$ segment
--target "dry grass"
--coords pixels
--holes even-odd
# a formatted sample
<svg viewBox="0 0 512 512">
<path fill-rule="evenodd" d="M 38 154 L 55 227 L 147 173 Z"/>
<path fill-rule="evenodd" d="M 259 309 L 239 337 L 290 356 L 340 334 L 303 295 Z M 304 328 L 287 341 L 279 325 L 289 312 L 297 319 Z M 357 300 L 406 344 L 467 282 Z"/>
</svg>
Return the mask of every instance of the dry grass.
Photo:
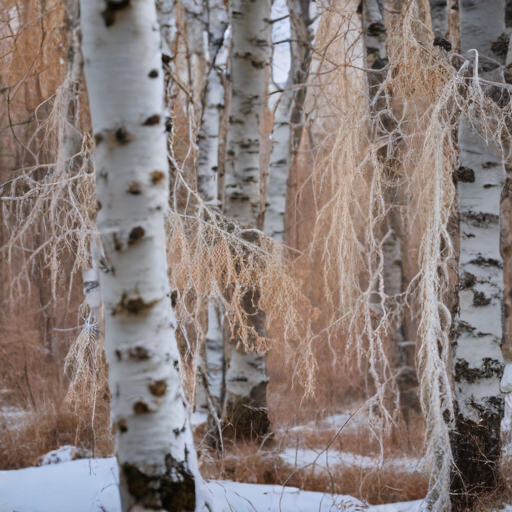
<svg viewBox="0 0 512 512">
<path fill-rule="evenodd" d="M 367 468 L 343 464 L 331 466 L 328 470 L 313 466 L 297 468 L 283 460 L 279 455 L 282 447 L 279 442 L 273 441 L 262 446 L 257 444 L 240 442 L 227 445 L 224 458 L 219 457 L 219 453 L 203 449 L 200 453 L 200 466 L 204 478 L 226 479 L 234 481 L 259 484 L 283 485 L 296 487 L 302 490 L 351 495 L 372 504 L 380 504 L 401 501 L 406 501 L 425 498 L 428 487 L 428 474 L 417 471 L 408 471 L 396 465 L 379 468 Z M 367 431 L 365 436 L 360 433 L 349 433 L 339 437 L 330 447 L 331 450 L 345 450 L 343 452 L 378 457 L 379 443 L 364 441 L 371 439 Z M 305 445 L 319 452 L 326 446 L 326 436 L 330 435 L 329 441 L 332 440 L 332 433 L 323 432 L 320 436 L 312 430 L 307 433 L 304 431 L 299 435 L 304 436 Z M 292 437 L 286 443 L 292 444 Z M 400 452 L 394 452 L 395 457 Z"/>
<path fill-rule="evenodd" d="M 457 271 L 456 255 L 450 231 L 455 193 L 453 173 L 457 163 L 457 128 L 460 115 L 465 114 L 489 142 L 502 148 L 502 139 L 508 138 L 509 94 L 495 84 L 484 83 L 478 75 L 478 64 L 469 59 L 452 58 L 433 46 L 433 35 L 428 26 L 429 7 L 425 1 L 410 1 L 388 27 L 387 45 L 389 60 L 387 73 L 374 99 L 370 100 L 365 90 L 361 59 L 358 53 L 357 20 L 353 2 L 339 0 L 330 2 L 320 22 L 315 47 L 317 63 L 312 65 L 312 81 L 318 86 L 308 91 L 309 124 L 300 149 L 309 153 L 313 169 L 296 198 L 307 192 L 309 203 L 302 214 L 315 218 L 309 256 L 312 262 L 310 273 L 322 273 L 323 312 L 333 314 L 320 333 L 326 337 L 335 359 L 341 353 L 350 369 L 357 366 L 366 379 L 365 393 L 372 401 L 369 410 L 371 431 L 381 443 L 380 453 L 384 455 L 392 431 L 401 428 L 399 392 L 396 382 L 399 373 L 392 343 L 393 331 L 406 314 L 417 317 L 418 328 L 411 339 L 417 338 L 417 365 L 420 399 L 426 423 L 425 440 L 431 481 L 427 504 L 433 511 L 449 507 L 449 476 L 452 464 L 449 434 L 454 418 L 451 378 L 450 330 L 452 319 L 448 304 L 452 303 Z M 417 269 L 400 295 L 388 296 L 384 281 L 384 244 L 387 236 L 386 221 L 393 207 L 404 219 L 408 230 L 403 235 L 414 242 L 404 259 L 411 259 L 410 267 Z M 386 200 L 386 192 L 393 188 L 402 190 L 408 200 L 398 208 Z"/>
<path fill-rule="evenodd" d="M 384 460 L 399 453 L 411 454 L 426 438 L 429 473 L 419 475 L 387 469 L 377 471 L 337 468 L 327 475 L 303 469 L 294 473 L 272 449 L 248 444 L 228 445 L 225 458 L 206 450 L 202 460 L 204 475 L 247 481 L 296 485 L 305 489 L 354 494 L 375 503 L 424 497 L 430 477 L 430 500 L 433 507 L 446 505 L 451 460 L 448 433 L 453 419 L 449 358 L 450 312 L 445 305 L 450 291 L 450 269 L 456 256 L 448 228 L 454 197 L 453 171 L 458 153 L 454 137 L 458 118 L 463 111 L 489 140 L 500 146 L 507 129 L 510 108 L 503 94 L 497 102 L 494 87 L 470 73 L 470 60 L 454 65 L 432 43 L 433 37 L 426 24 L 425 2 L 411 1 L 388 35 L 390 69 L 377 95 L 378 109 L 373 108 L 365 91 L 360 24 L 356 12 L 358 2 L 343 0 L 328 3 L 319 25 L 311 77 L 314 83 L 305 105 L 308 118 L 301 147 L 311 169 L 299 194 L 310 202 L 307 210 L 292 213 L 306 219 L 305 241 L 294 245 L 305 254 L 292 266 L 284 248 L 255 230 L 242 229 L 204 205 L 195 191 L 196 140 L 199 123 L 196 103 L 175 97 L 176 84 L 169 80 L 168 100 L 173 99 L 174 122 L 170 138 L 173 181 L 168 229 L 168 259 L 185 365 L 185 384 L 192 399 L 201 347 L 205 338 L 204 305 L 211 300 L 219 302 L 230 323 L 232 336 L 251 349 L 278 355 L 269 366 L 272 377 L 269 389 L 276 425 L 315 419 L 369 397 L 370 432 L 340 434 L 333 446 Z M 62 357 L 53 363 L 60 377 L 43 378 L 34 365 L 38 355 L 52 353 L 51 342 L 67 349 L 70 339 L 53 338 L 55 311 L 45 313 L 50 303 L 56 308 L 57 298 L 74 288 L 67 278 L 89 264 L 89 237 L 93 234 L 96 203 L 91 163 L 91 141 L 78 97 L 80 78 L 77 67 L 71 67 L 62 86 L 39 98 L 29 114 L 37 117 L 36 127 L 24 133 L 25 148 L 13 150 L 13 178 L 4 179 L 2 194 L 4 274 L 18 296 L 25 296 L 32 307 L 35 295 L 40 295 L 36 311 L 43 316 L 24 333 L 29 337 L 39 330 L 46 330 L 41 348 L 32 343 L 28 359 L 11 337 L 0 346 L 7 355 L 0 369 L 14 391 L 8 400 L 33 410 L 18 427 L 1 426 L 16 441 L 2 446 L 6 468 L 28 465 L 39 455 L 62 444 L 84 444 L 102 454 L 109 453 L 108 397 L 101 397 L 105 379 L 101 340 L 86 329 L 81 332 L 70 356 L 75 411 L 45 404 L 62 402 L 67 381 L 61 380 Z M 401 296 L 387 296 L 383 274 L 386 218 L 394 206 L 385 201 L 387 190 L 399 186 L 411 199 L 401 209 L 416 242 L 418 272 Z M 419 318 L 418 368 L 426 433 L 420 418 L 406 426 L 400 420 L 395 347 L 389 342 L 408 305 Z M 259 295 L 258 307 L 264 310 L 272 340 L 260 337 L 251 325 L 243 304 L 245 296 L 257 287 Z M 325 446 L 333 432 L 293 434 L 288 431 L 287 441 L 315 449 Z M 38 375 L 37 386 L 47 388 L 59 381 L 59 392 L 51 399 L 30 389 L 32 375 Z M 19 41 L 19 52 L 26 50 L 27 42 Z"/>
<path fill-rule="evenodd" d="M 0 462 L 0 470 L 18 469 L 34 465 L 38 457 L 65 445 L 72 445 L 89 449 L 93 451 L 95 457 L 102 457 L 111 456 L 113 452 L 113 442 L 109 427 L 109 410 L 104 408 L 97 412 L 97 422 L 94 428 L 89 420 L 90 410 L 72 410 L 63 406 L 59 408 L 49 404 L 42 406 L 34 411 L 26 412 L 14 417 L 0 410 Z"/>
</svg>

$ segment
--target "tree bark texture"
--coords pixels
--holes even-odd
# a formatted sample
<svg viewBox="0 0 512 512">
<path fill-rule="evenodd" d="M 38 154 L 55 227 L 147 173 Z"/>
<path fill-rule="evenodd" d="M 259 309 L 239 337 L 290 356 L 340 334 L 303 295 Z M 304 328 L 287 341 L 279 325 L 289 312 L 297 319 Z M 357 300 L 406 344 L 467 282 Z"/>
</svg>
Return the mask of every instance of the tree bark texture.
<svg viewBox="0 0 512 512">
<path fill-rule="evenodd" d="M 472 130 L 467 119 L 462 117 L 459 130 L 460 166 L 458 171 L 460 202 L 460 316 L 458 324 L 458 337 L 455 348 L 454 375 L 457 404 L 456 430 L 452 442 L 454 459 L 456 467 L 452 482 L 452 503 L 454 511 L 465 510 L 473 504 L 479 494 L 495 489 L 499 482 L 497 464 L 500 454 L 499 431 L 503 408 L 503 397 L 500 393 L 499 380 L 503 371 L 503 358 L 500 348 L 502 333 L 503 261 L 500 255 L 500 192 L 505 177 L 500 155 Z M 504 63 L 506 52 L 502 52 L 496 43 L 504 31 L 505 9 L 504 0 L 479 1 L 459 0 L 460 19 L 461 53 L 474 49 L 479 53 L 479 75 L 483 78 L 499 82 L 504 80 L 499 63 Z"/>
<path fill-rule="evenodd" d="M 107 268 L 100 277 L 105 311 L 105 342 L 109 368 L 112 420 L 115 427 L 116 452 L 120 469 L 120 490 L 123 511 L 146 510 L 191 511 L 202 510 L 203 498 L 197 491 L 201 484 L 180 374 L 181 363 L 175 338 L 175 320 L 169 298 L 165 244 L 164 215 L 168 205 L 168 170 L 166 137 L 164 125 L 164 93 L 159 31 L 154 0 L 109 1 L 83 0 L 81 6 L 84 62 L 96 146 L 95 159 L 99 213 L 97 221 L 104 248 Z"/>
<path fill-rule="evenodd" d="M 291 146 L 293 138 L 292 133 L 301 130 L 304 122 L 303 111 L 303 106 L 307 88 L 302 86 L 307 80 L 311 58 L 312 38 L 311 22 L 309 14 L 310 0 L 287 0 L 290 24 L 290 55 L 291 59 L 288 79 L 284 85 L 287 89 L 283 91 L 275 112 L 272 140 L 272 152 L 270 158 L 270 168 L 268 190 L 268 199 L 265 216 L 264 231 L 277 240 L 282 242 L 284 237 L 284 219 L 286 207 L 286 193 L 289 170 Z"/>
<path fill-rule="evenodd" d="M 227 155 L 225 183 L 225 202 L 222 206 L 228 216 L 242 225 L 253 228 L 259 226 L 260 210 L 260 131 L 266 106 L 271 50 L 271 1 L 230 0 L 229 9 L 232 26 L 231 72 L 231 85 L 232 89 L 227 146 Z M 230 339 L 230 329 L 224 328 L 226 369 L 223 416 L 226 421 L 225 435 L 237 437 L 256 437 L 267 433 L 270 425 L 267 413 L 266 389 L 268 380 L 265 367 L 265 356 L 251 352 L 247 353 L 241 346 L 237 347 L 239 341 Z M 258 332 L 263 334 L 265 330 L 265 318 L 258 306 L 258 291 L 254 290 L 246 294 L 243 306 L 249 314 L 251 321 Z"/>
<path fill-rule="evenodd" d="M 271 50 L 271 1 L 230 0 L 229 6 L 232 25 L 232 48 L 231 65 L 232 99 L 229 123 L 227 172 L 226 173 L 226 202 L 224 208 L 228 216 L 242 224 L 255 227 L 259 214 L 259 170 L 260 126 L 266 99 Z"/>
</svg>

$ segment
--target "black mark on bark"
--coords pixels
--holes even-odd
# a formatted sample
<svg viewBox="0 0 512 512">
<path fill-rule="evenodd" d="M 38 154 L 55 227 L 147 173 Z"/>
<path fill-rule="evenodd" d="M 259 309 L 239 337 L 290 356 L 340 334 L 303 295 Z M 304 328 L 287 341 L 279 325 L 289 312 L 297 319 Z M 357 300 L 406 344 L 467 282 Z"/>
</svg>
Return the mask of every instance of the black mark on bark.
<svg viewBox="0 0 512 512">
<path fill-rule="evenodd" d="M 106 26 L 108 27 L 112 26 L 115 22 L 115 16 L 117 12 L 129 6 L 131 0 L 106 0 L 106 9 L 101 13 L 104 20 Z"/>
<path fill-rule="evenodd" d="M 139 182 L 135 181 L 134 181 L 130 183 L 127 190 L 128 193 L 134 195 L 140 195 L 142 192 L 141 185 Z"/>
<path fill-rule="evenodd" d="M 137 414 L 144 414 L 150 412 L 149 408 L 147 404 L 141 400 L 139 400 L 134 404 L 133 409 L 136 415 Z"/>
<path fill-rule="evenodd" d="M 167 388 L 167 382 L 164 380 L 158 380 L 149 385 L 149 389 L 152 395 L 159 397 L 161 397 L 165 395 Z"/>
<path fill-rule="evenodd" d="M 132 229 L 129 235 L 129 242 L 128 240 L 129 245 L 133 245 L 137 243 L 144 237 L 145 233 L 145 230 L 141 227 L 139 226 Z"/>
<path fill-rule="evenodd" d="M 151 181 L 153 185 L 157 185 L 161 183 L 164 179 L 165 181 L 165 173 L 162 171 L 156 170 L 151 173 Z"/>
<path fill-rule="evenodd" d="M 150 126 L 157 125 L 160 121 L 160 115 L 156 114 L 155 114 L 146 119 L 146 120 L 143 124 L 143 126 Z"/>
<path fill-rule="evenodd" d="M 135 315 L 145 313 L 156 305 L 160 301 L 157 300 L 146 302 L 140 297 L 132 298 L 128 298 L 128 294 L 124 292 L 119 303 L 116 306 L 112 312 L 112 315 L 121 314 Z"/>
</svg>

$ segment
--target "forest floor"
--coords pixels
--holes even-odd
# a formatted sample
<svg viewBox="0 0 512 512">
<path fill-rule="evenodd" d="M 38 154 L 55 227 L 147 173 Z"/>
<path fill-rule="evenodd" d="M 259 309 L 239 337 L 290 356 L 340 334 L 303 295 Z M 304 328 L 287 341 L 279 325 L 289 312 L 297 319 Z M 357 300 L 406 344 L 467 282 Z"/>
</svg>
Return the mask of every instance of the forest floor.
<svg viewBox="0 0 512 512">
<path fill-rule="evenodd" d="M 224 440 L 224 454 L 207 446 L 205 427 L 200 418 L 193 418 L 201 472 L 219 512 L 419 512 L 427 489 L 428 481 L 423 465 L 421 450 L 388 450 L 380 456 L 377 447 L 368 434 L 368 425 L 363 415 L 354 418 L 348 413 L 325 417 L 322 421 L 276 430 L 273 437 L 264 443 Z M 0 512 L 121 512 L 117 483 L 118 471 L 116 459 L 112 457 L 94 458 L 89 450 L 65 446 L 34 459 L 21 469 L 0 471 Z M 27 417 L 18 410 L 4 411 L 4 421 L 8 418 L 12 428 L 22 425 Z M 487 512 L 512 512 L 512 507 L 501 508 L 486 508 Z"/>
<path fill-rule="evenodd" d="M 397 439 L 386 439 L 382 446 L 369 430 L 366 412 L 361 410 L 355 417 L 348 413 L 339 414 L 289 428 L 277 428 L 271 438 L 262 442 L 224 439 L 224 454 L 218 450 L 208 449 L 206 435 L 201 440 L 201 425 L 197 426 L 195 434 L 201 472 L 207 478 L 256 484 L 292 486 L 302 490 L 339 495 L 350 495 L 373 505 L 414 501 L 425 497 L 428 487 L 428 477 L 422 459 L 422 439 L 415 439 L 408 448 L 402 436 Z"/>
<path fill-rule="evenodd" d="M 119 497 L 117 487 L 117 465 L 115 457 L 106 459 L 83 459 L 18 470 L 0 471 L 0 512 L 121 512 Z M 418 512 L 421 501 L 387 505 L 369 506 L 350 496 L 336 495 L 301 490 L 291 487 L 250 484 L 216 480 L 207 481 L 207 486 L 220 512 L 364 512 Z"/>
<path fill-rule="evenodd" d="M 428 481 L 423 468 L 421 453 L 416 450 L 399 450 L 388 443 L 385 453 L 379 453 L 379 446 L 369 435 L 366 413 L 362 411 L 354 416 L 347 412 L 287 428 L 276 428 L 272 436 L 265 440 L 224 440 L 224 452 L 211 448 L 208 443 L 206 416 L 195 413 L 192 417 L 201 471 L 222 512 L 303 512 L 346 511 L 416 512 L 427 490 Z M 32 416 L 14 408 L 3 408 L 0 416 L 16 447 L 12 447 L 11 459 L 21 455 L 25 463 L 12 466 L 23 469 L 0 471 L 0 512 L 118 512 L 120 508 L 117 492 L 117 468 L 115 460 L 103 452 L 103 458 L 92 458 L 92 451 L 69 446 L 55 450 L 43 457 L 39 457 L 47 443 L 36 442 L 38 437 L 46 438 L 44 429 L 35 436 Z M 69 435 L 55 440 L 58 446 L 70 442 Z M 0 447 L 8 448 L 4 442 Z"/>
</svg>

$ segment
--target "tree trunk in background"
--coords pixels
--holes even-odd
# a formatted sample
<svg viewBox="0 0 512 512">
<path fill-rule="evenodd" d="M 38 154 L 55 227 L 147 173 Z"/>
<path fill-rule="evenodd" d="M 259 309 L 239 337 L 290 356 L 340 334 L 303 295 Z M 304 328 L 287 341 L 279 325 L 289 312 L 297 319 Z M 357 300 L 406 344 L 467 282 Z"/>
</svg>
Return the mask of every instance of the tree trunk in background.
<svg viewBox="0 0 512 512">
<path fill-rule="evenodd" d="M 452 483 L 452 503 L 454 511 L 466 510 L 482 493 L 494 490 L 499 482 L 497 462 L 500 454 L 499 431 L 503 408 L 503 400 L 498 386 L 503 369 L 503 359 L 500 347 L 502 335 L 503 260 L 500 255 L 500 191 L 505 177 L 500 154 L 486 144 L 470 127 L 466 119 L 462 117 L 459 130 L 460 164 L 459 173 L 460 215 L 460 316 L 458 326 L 458 338 L 455 349 L 454 374 L 458 411 L 452 445 L 456 467 Z M 507 44 L 500 45 L 500 37 L 505 31 L 505 0 L 488 0 L 484 1 L 460 0 L 460 46 L 463 54 L 474 48 L 479 52 L 479 75 L 483 78 L 499 82 L 503 81 L 503 72 L 498 63 L 504 63 Z"/>
<path fill-rule="evenodd" d="M 154 0 L 138 0 L 115 2 L 83 0 L 81 6 L 84 61 L 96 147 L 95 157 L 99 211 L 97 220 L 109 269 L 100 277 L 105 309 L 105 340 L 109 371 L 112 419 L 116 430 L 116 451 L 120 469 L 120 491 L 124 511 L 158 509 L 188 511 L 202 510 L 202 497 L 196 491 L 201 483 L 180 376 L 180 359 L 174 333 L 175 321 L 169 299 L 164 226 L 164 213 L 168 204 L 168 170 L 163 101 L 164 94 L 159 32 Z"/>
<path fill-rule="evenodd" d="M 292 133 L 303 128 L 303 105 L 306 92 L 306 88 L 300 86 L 307 81 L 311 54 L 312 33 L 309 13 L 310 5 L 310 0 L 286 0 L 290 23 L 290 55 L 291 59 L 289 73 L 275 113 L 272 140 L 273 145 L 270 161 L 268 196 L 264 227 L 265 233 L 282 242 L 284 237 L 284 218 L 286 207 L 286 190 L 289 170 Z M 292 115 L 294 120 L 292 126 Z"/>
<path fill-rule="evenodd" d="M 198 191 L 201 197 L 206 203 L 214 205 L 218 204 L 217 172 L 218 166 L 218 149 L 220 122 L 223 108 L 224 96 L 224 92 L 219 74 L 215 69 L 211 69 L 208 76 L 208 82 L 205 97 L 202 123 L 198 141 L 199 149 L 197 168 L 197 181 Z"/>
<path fill-rule="evenodd" d="M 227 55 L 227 50 L 224 46 L 224 39 L 228 24 L 228 13 L 220 0 L 208 0 L 208 17 L 207 21 L 208 27 L 208 78 L 204 95 L 202 123 L 198 139 L 199 150 L 197 175 L 198 191 L 205 202 L 212 204 L 218 204 L 218 160 L 219 134 L 222 115 L 225 107 L 224 102 L 224 89 L 220 75 L 221 71 L 219 66 L 225 67 Z"/>
<path fill-rule="evenodd" d="M 501 423 L 501 440 L 502 444 L 501 463 L 502 472 L 509 481 L 512 477 L 512 184 L 511 169 L 507 167 L 507 178 L 502 191 L 500 206 L 500 228 L 501 232 L 500 243 L 500 251 L 504 264 L 503 270 L 504 290 L 504 320 L 502 344 L 502 352 L 506 364 L 500 387 L 501 392 L 505 394 L 503 419 Z"/>
<path fill-rule="evenodd" d="M 257 2 L 246 0 L 231 0 L 229 5 L 232 25 L 232 50 L 231 65 L 232 99 L 228 140 L 228 157 L 226 177 L 226 203 L 223 207 L 229 217 L 243 225 L 255 226 L 259 215 L 259 173 L 260 125 L 266 100 L 268 75 L 271 51 L 271 0 L 261 0 Z"/>
<path fill-rule="evenodd" d="M 243 226 L 254 228 L 258 225 L 260 193 L 260 129 L 266 104 L 271 48 L 271 0 L 252 1 L 248 0 L 230 0 L 229 5 L 232 29 L 231 72 L 232 96 L 229 123 L 225 202 L 222 206 L 227 216 Z M 230 330 L 224 326 L 226 369 L 226 390 L 224 399 L 223 416 L 227 422 L 225 433 L 237 437 L 252 437 L 266 434 L 269 428 L 266 393 L 268 379 L 265 367 L 265 356 L 236 347 L 238 339 L 231 340 Z M 264 314 L 258 309 L 258 292 L 255 290 L 246 294 L 243 306 L 248 313 L 250 321 L 260 335 L 265 336 Z"/>
<path fill-rule="evenodd" d="M 404 420 L 409 421 L 413 414 L 421 412 L 418 394 L 418 381 L 415 362 L 417 330 L 416 323 L 411 310 L 404 307 L 400 294 L 404 292 L 415 275 L 409 251 L 411 241 L 409 236 L 404 236 L 407 232 L 407 219 L 403 218 L 406 202 L 407 192 L 403 188 L 403 177 L 398 174 L 392 164 L 393 148 L 386 144 L 381 151 L 383 158 L 391 159 L 387 172 L 387 186 L 385 190 L 385 198 L 389 209 L 382 227 L 384 265 L 383 268 L 384 290 L 388 298 L 388 308 L 394 319 L 388 336 L 393 347 L 397 371 L 397 383 L 400 395 L 400 406 Z M 382 113 L 390 106 L 385 100 L 384 91 L 378 91 L 387 74 L 388 59 L 386 45 L 387 34 L 394 24 L 400 11 L 392 0 L 381 2 L 369 0 L 363 4 L 364 37 L 367 63 L 365 67 L 376 71 L 367 73 L 372 115 L 381 115 L 383 126 L 386 126 L 386 114 Z M 373 135 L 376 141 L 389 137 L 389 132 L 382 130 Z M 397 314 L 392 310 L 404 309 Z"/>
<path fill-rule="evenodd" d="M 218 172 L 219 168 L 219 148 L 222 120 L 225 115 L 225 92 L 223 82 L 227 69 L 228 50 L 225 40 L 226 31 L 229 23 L 227 6 L 220 0 L 208 0 L 207 15 L 205 19 L 208 29 L 208 77 L 203 102 L 203 112 L 198 140 L 197 183 L 199 193 L 202 199 L 211 206 L 220 205 Z M 221 384 L 225 376 L 225 366 L 222 327 L 222 309 L 212 301 L 208 302 L 208 327 L 201 355 L 195 406 L 195 411 L 206 416 L 214 433 L 213 437 L 217 441 L 217 433 L 222 402 Z"/>
</svg>

